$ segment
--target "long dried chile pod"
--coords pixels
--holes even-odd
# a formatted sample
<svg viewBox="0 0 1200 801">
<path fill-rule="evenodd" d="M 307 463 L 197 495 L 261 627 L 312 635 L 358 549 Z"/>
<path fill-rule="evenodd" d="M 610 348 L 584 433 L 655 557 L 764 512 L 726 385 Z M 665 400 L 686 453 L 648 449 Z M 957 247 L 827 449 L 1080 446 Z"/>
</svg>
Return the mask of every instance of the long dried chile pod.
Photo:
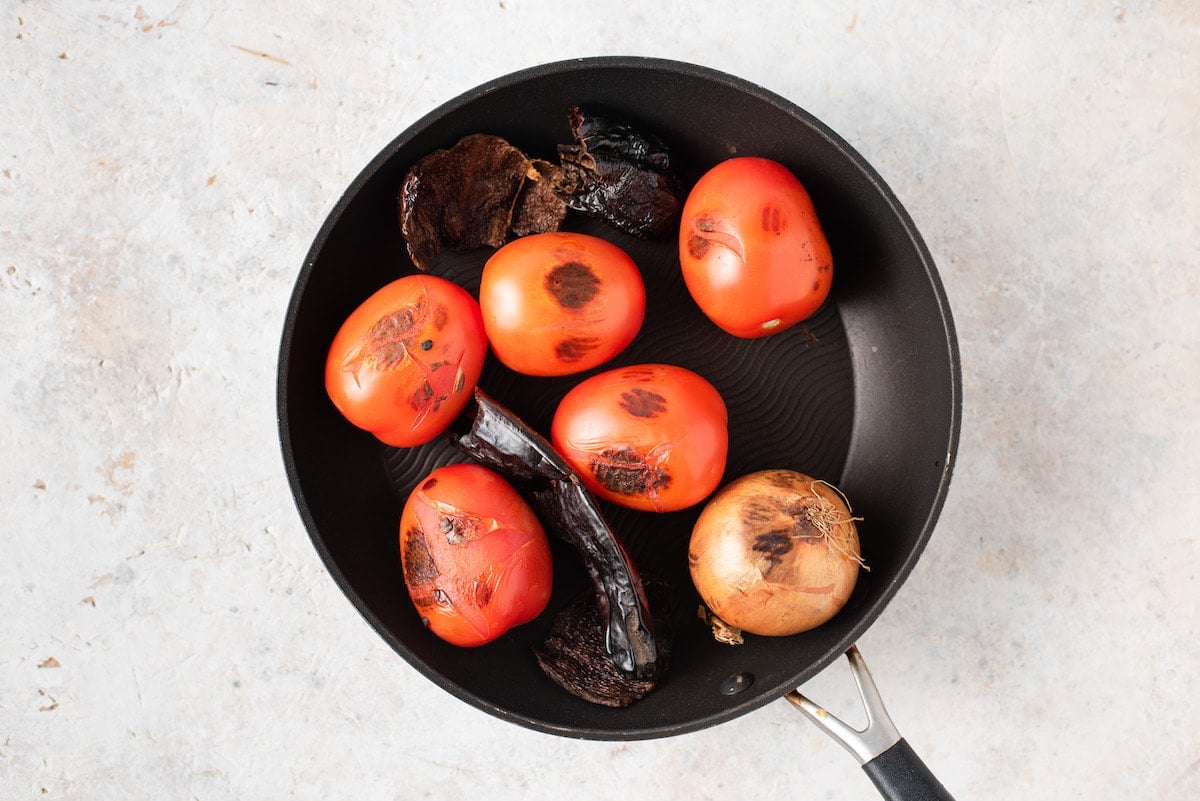
<svg viewBox="0 0 1200 801">
<path fill-rule="evenodd" d="M 607 619 L 606 641 L 613 664 L 621 672 L 644 680 L 652 677 L 657 669 L 660 654 L 640 576 L 620 541 L 610 529 L 581 480 L 543 437 L 477 387 L 474 400 L 447 431 L 451 441 L 471 458 L 504 474 L 527 498 L 549 528 L 579 552 L 599 597 L 601 610 Z"/>
</svg>

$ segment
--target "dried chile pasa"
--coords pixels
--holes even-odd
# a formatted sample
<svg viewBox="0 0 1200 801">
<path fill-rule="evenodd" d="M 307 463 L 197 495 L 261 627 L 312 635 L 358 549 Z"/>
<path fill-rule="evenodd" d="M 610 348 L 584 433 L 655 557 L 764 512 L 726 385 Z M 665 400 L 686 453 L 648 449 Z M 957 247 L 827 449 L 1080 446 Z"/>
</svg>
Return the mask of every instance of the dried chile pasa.
<svg viewBox="0 0 1200 801">
<path fill-rule="evenodd" d="M 592 216 L 602 218 L 621 230 L 643 238 L 665 234 L 671 230 L 681 206 L 681 190 L 673 171 L 668 150 L 659 138 L 615 117 L 596 110 L 577 106 L 570 110 L 569 121 L 575 141 L 575 145 L 559 145 L 559 155 L 564 174 L 563 192 L 568 208 Z"/>
<path fill-rule="evenodd" d="M 453 147 L 428 154 L 407 172 L 400 194 L 400 225 L 410 257 L 417 268 L 427 271 L 441 250 L 467 250 L 484 246 L 498 248 L 514 233 L 523 234 L 557 230 L 567 208 L 550 184 L 561 177 L 561 170 L 546 161 L 533 161 L 500 137 L 484 134 L 474 134 L 461 138 Z"/>
<path fill-rule="evenodd" d="M 656 632 L 650 604 L 638 570 L 577 475 L 547 441 L 516 416 L 477 387 L 473 401 L 448 431 L 451 442 L 474 460 L 503 474 L 526 498 L 548 529 L 578 551 L 594 590 L 560 612 L 546 641 L 534 650 L 541 668 L 567 691 L 594 703 L 617 707 L 627 706 L 652 691 L 665 665 L 670 642 Z"/>
<path fill-rule="evenodd" d="M 569 209 L 605 221 L 622 231 L 642 238 L 663 235 L 672 230 L 684 199 L 666 147 L 658 137 L 608 113 L 576 105 L 567 116 L 574 143 L 558 145 L 558 163 L 529 156 L 499 136 L 482 133 L 466 135 L 450 147 L 427 154 L 407 172 L 400 191 L 400 224 L 413 265 L 427 271 L 442 250 L 462 251 L 480 247 L 500 248 L 511 237 L 558 230 Z"/>
</svg>

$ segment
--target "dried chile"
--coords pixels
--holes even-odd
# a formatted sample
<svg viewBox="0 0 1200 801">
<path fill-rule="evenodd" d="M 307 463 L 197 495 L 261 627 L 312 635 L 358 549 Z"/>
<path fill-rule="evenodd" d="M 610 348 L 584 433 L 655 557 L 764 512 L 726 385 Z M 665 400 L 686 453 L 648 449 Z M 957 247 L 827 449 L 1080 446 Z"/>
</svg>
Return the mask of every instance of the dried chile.
<svg viewBox="0 0 1200 801">
<path fill-rule="evenodd" d="M 564 174 L 563 190 L 568 208 L 606 220 L 622 231 L 644 238 L 667 233 L 672 229 L 683 200 L 681 188 L 672 168 L 670 155 L 664 143 L 657 137 L 613 116 L 577 106 L 570 109 L 568 120 L 576 144 L 559 146 L 559 157 Z"/>
<path fill-rule="evenodd" d="M 553 162 L 533 158 L 530 179 L 526 181 L 517 199 L 510 230 L 516 237 L 557 230 L 566 215 L 567 205 L 560 191 L 563 175 L 562 169 Z"/>
<path fill-rule="evenodd" d="M 435 151 L 420 159 L 407 173 L 400 192 L 400 224 L 411 259 L 419 269 L 428 270 L 433 260 L 443 249 L 464 250 L 485 246 L 498 248 L 508 239 L 518 201 L 527 182 L 542 182 L 542 175 L 526 155 L 502 138 L 487 134 L 473 134 L 462 138 L 450 148 Z M 535 203 L 539 213 L 522 214 L 522 226 L 532 232 L 540 225 L 551 226 L 541 230 L 556 230 L 562 218 L 546 212 L 544 203 Z M 546 190 L 540 189 L 524 195 L 537 201 Z"/>
<path fill-rule="evenodd" d="M 636 694 L 625 703 L 648 692 L 660 672 L 665 654 L 658 641 L 640 575 L 617 536 L 612 532 L 581 480 L 543 437 L 477 387 L 474 400 L 452 425 L 448 433 L 452 443 L 475 460 L 504 474 L 531 504 L 548 529 L 577 550 L 596 590 L 591 606 L 595 621 L 594 631 L 575 631 L 579 639 L 571 651 L 595 651 L 595 656 L 606 658 L 613 668 L 609 683 Z M 550 653 L 560 646 L 549 642 Z"/>
<path fill-rule="evenodd" d="M 605 629 L 600 605 L 595 594 L 585 594 L 561 610 L 554 619 L 551 630 L 545 641 L 534 649 L 534 655 L 541 669 L 567 691 L 592 703 L 616 708 L 628 706 L 651 691 L 657 682 L 653 679 L 641 679 L 618 672 L 605 651 Z M 668 587 L 662 580 L 646 579 L 644 589 L 656 622 L 661 666 L 669 655 L 671 638 L 663 625 L 670 620 Z"/>
</svg>

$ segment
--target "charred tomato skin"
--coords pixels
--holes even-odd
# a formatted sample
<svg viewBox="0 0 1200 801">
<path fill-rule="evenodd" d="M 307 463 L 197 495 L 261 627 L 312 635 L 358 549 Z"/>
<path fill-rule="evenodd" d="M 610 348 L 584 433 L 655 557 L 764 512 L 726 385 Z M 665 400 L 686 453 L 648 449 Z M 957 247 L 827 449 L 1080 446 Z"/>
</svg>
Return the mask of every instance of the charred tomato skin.
<svg viewBox="0 0 1200 801">
<path fill-rule="evenodd" d="M 466 290 L 451 282 L 435 276 L 418 274 L 402 277 L 380 288 L 350 314 L 333 339 L 326 362 L 325 383 L 330 400 L 350 423 L 372 433 L 385 444 L 397 447 L 419 446 L 439 436 L 470 400 L 487 355 L 487 340 L 478 303 Z"/>
<path fill-rule="evenodd" d="M 813 314 L 824 303 L 831 289 L 833 273 L 832 253 L 808 192 L 797 177 L 782 164 L 760 157 L 738 157 L 719 163 L 703 175 L 689 193 L 682 212 L 679 239 L 680 263 L 685 284 L 700 309 L 718 326 L 734 336 L 754 338 L 780 333 Z"/>
<path fill-rule="evenodd" d="M 410 494 L 401 515 L 399 534 L 401 564 L 408 593 L 425 625 L 440 638 L 457 646 L 474 647 L 493 641 L 512 628 L 534 619 L 546 608 L 551 594 L 553 574 L 551 552 L 545 531 L 535 513 L 511 485 L 497 473 L 481 465 L 466 463 L 437 468 L 418 484 Z"/>
<path fill-rule="evenodd" d="M 705 499 L 717 488 L 724 473 L 728 449 L 728 418 L 725 403 L 717 389 L 702 376 L 686 368 L 665 364 L 642 364 L 608 370 L 586 379 L 565 395 L 556 410 L 551 426 L 552 443 L 595 495 L 617 504 L 644 511 L 668 512 L 687 508 Z"/>
<path fill-rule="evenodd" d="M 636 263 L 620 247 L 597 237 L 578 233 L 548 232 L 518 238 L 496 251 L 486 263 L 481 277 L 480 300 L 485 330 L 495 356 L 512 370 L 532 376 L 559 376 L 573 374 L 602 365 L 627 347 L 635 338 L 643 323 L 646 303 L 644 283 Z"/>
</svg>

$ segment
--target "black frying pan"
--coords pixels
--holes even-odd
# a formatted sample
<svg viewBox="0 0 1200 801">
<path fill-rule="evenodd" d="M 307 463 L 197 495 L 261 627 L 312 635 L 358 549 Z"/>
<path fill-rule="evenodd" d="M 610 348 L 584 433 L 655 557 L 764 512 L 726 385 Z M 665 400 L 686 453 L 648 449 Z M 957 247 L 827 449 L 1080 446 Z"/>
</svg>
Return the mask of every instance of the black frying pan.
<svg viewBox="0 0 1200 801">
<path fill-rule="evenodd" d="M 726 721 L 785 696 L 820 720 L 829 720 L 793 690 L 847 652 L 869 702 L 874 698 L 854 645 L 908 576 L 933 531 L 949 482 L 960 426 L 960 369 L 950 310 L 933 262 L 911 219 L 876 172 L 836 134 L 796 105 L 744 81 L 694 65 L 640 58 L 594 58 L 546 65 L 497 79 L 439 107 L 396 138 L 355 179 L 323 225 L 300 272 L 286 318 L 279 361 L 278 416 L 285 465 L 301 516 L 333 578 L 382 637 L 425 676 L 461 699 L 501 718 L 544 732 L 593 739 L 636 739 L 682 734 Z M 546 635 L 554 613 L 588 586 L 575 552 L 555 543 L 555 593 L 545 615 L 482 648 L 461 650 L 426 631 L 405 592 L 398 557 L 398 516 L 409 490 L 436 465 L 466 459 L 443 439 L 413 450 L 389 449 L 344 421 L 324 394 L 323 365 L 332 337 L 348 314 L 380 286 L 412 270 L 397 223 L 397 194 L 406 171 L 420 157 L 474 132 L 497 134 L 533 156 L 554 157 L 557 144 L 571 142 L 566 113 L 580 103 L 608 108 L 656 133 L 671 147 L 686 182 L 733 155 L 759 155 L 783 162 L 807 185 L 831 245 L 835 264 L 834 292 L 824 307 L 799 327 L 766 339 L 742 340 L 725 335 L 700 313 L 680 280 L 675 239 L 639 240 L 597 221 L 569 217 L 564 227 L 604 236 L 626 249 L 643 271 L 648 296 L 647 319 L 636 342 L 606 367 L 639 362 L 672 362 L 700 372 L 722 392 L 730 412 L 730 450 L 725 480 L 764 468 L 791 468 L 839 485 L 863 519 L 859 531 L 869 572 L 863 572 L 849 604 L 832 621 L 808 633 L 786 638 L 749 637 L 742 647 L 719 645 L 695 615 L 699 601 L 687 574 L 686 544 L 699 507 L 660 516 L 602 507 L 643 573 L 665 576 L 673 589 L 675 641 L 668 674 L 650 695 L 623 710 L 596 706 L 564 692 L 539 670 L 530 649 Z M 886 722 L 880 707 L 871 717 L 882 722 L 867 734 L 832 730 L 865 763 L 884 792 L 901 793 L 913 776 L 936 784 Z M 586 375 L 549 380 L 518 377 L 490 357 L 479 385 L 545 435 L 561 394 Z M 475 292 L 486 251 L 445 255 L 434 270 Z"/>
</svg>

